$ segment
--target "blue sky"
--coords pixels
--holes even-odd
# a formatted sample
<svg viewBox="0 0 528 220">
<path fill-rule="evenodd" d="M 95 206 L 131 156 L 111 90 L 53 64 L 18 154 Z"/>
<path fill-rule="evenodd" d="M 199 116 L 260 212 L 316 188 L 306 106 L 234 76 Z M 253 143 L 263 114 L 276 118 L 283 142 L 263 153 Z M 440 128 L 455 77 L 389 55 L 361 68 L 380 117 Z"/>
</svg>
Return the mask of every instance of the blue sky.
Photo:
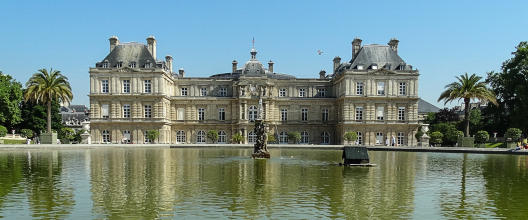
<svg viewBox="0 0 528 220">
<path fill-rule="evenodd" d="M 398 52 L 405 61 L 420 70 L 419 96 L 441 108 L 444 104 L 435 102 L 444 86 L 453 81 L 455 76 L 467 72 L 485 76 L 486 72 L 500 69 L 501 63 L 510 57 L 519 41 L 528 40 L 528 1 L 282 1 L 48 1 L 15 1 L 5 0 L 0 2 L 0 71 L 11 75 L 24 84 L 37 69 L 54 67 L 70 78 L 74 94 L 73 104 L 88 104 L 89 82 L 88 70 L 105 57 L 109 51 L 108 38 L 112 35 L 118 36 L 121 42 L 145 42 L 146 36 L 155 35 L 158 45 L 158 59 L 168 54 L 173 56 L 175 69 L 183 67 L 186 71 L 187 76 L 207 76 L 217 73 L 231 71 L 231 61 L 235 59 L 242 63 L 249 59 L 249 51 L 253 36 L 260 61 L 274 60 L 276 72 L 292 74 L 298 77 L 318 77 L 319 70 L 324 69 L 331 73 L 333 56 L 339 56 L 345 60 L 350 60 L 352 39 L 359 36 L 365 44 L 386 44 L 390 38 L 397 37 L 400 41 Z M 323 56 L 316 53 L 319 49 L 324 51 Z"/>
</svg>

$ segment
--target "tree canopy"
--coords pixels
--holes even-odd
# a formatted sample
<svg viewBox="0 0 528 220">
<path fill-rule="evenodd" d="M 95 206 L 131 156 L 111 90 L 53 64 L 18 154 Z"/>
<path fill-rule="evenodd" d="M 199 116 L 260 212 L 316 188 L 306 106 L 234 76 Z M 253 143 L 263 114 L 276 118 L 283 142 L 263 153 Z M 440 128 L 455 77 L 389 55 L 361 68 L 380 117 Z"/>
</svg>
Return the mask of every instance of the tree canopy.
<svg viewBox="0 0 528 220">
<path fill-rule="evenodd" d="M 0 124 L 5 125 L 8 129 L 12 129 L 18 124 L 22 121 L 21 113 L 19 105 L 23 98 L 22 91 L 22 85 L 18 82 L 13 79 L 10 75 L 4 74 L 0 71 Z"/>
</svg>

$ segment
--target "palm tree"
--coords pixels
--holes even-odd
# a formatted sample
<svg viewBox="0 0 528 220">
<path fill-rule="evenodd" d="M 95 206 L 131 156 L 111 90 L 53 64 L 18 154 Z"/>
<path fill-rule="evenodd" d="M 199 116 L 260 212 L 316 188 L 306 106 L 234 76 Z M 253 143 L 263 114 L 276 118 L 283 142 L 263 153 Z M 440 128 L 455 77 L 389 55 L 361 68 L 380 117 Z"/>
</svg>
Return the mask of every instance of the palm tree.
<svg viewBox="0 0 528 220">
<path fill-rule="evenodd" d="M 47 105 L 47 133 L 51 133 L 51 105 L 53 100 L 55 99 L 62 102 L 70 102 L 73 97 L 70 85 L 67 77 L 63 75 L 57 70 L 50 69 L 49 72 L 45 69 L 40 69 L 27 81 L 26 86 L 27 88 L 24 97 L 26 101 L 36 101 L 37 103 L 41 102 Z"/>
<path fill-rule="evenodd" d="M 445 86 L 446 90 L 442 92 L 437 101 L 445 100 L 445 104 L 454 100 L 458 100 L 463 99 L 464 101 L 465 107 L 464 111 L 465 115 L 465 136 L 469 138 L 469 128 L 470 100 L 475 99 L 482 101 L 488 101 L 496 105 L 497 105 L 497 101 L 494 93 L 487 88 L 485 82 L 479 82 L 483 78 L 474 74 L 473 73 L 470 77 L 466 72 L 465 75 L 461 75 L 456 77 L 458 81 L 449 84 Z"/>
</svg>

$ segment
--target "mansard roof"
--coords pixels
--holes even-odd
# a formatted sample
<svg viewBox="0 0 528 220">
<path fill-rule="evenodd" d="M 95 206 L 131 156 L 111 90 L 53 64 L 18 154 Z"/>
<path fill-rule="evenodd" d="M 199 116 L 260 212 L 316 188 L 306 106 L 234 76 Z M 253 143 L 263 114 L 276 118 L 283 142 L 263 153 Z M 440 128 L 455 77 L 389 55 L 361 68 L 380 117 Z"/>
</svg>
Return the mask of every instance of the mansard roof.
<svg viewBox="0 0 528 220">
<path fill-rule="evenodd" d="M 372 66 L 372 65 L 376 65 L 380 68 L 391 70 L 403 70 L 399 69 L 402 64 L 405 70 L 409 69 L 405 66 L 405 61 L 397 54 L 398 53 L 389 47 L 390 46 L 384 45 L 373 44 L 371 45 L 365 45 L 360 49 L 358 53 L 350 62 L 348 69 L 357 69 L 357 65 L 362 65 L 366 69 Z"/>
<path fill-rule="evenodd" d="M 267 78 L 276 79 L 295 79 L 296 77 L 291 75 L 285 74 L 275 73 L 255 74 L 243 74 L 236 72 L 238 73 L 225 73 L 217 74 L 210 76 L 211 78 L 222 79 L 237 79 L 241 77 L 241 76 L 248 77 L 261 77 L 265 75 Z"/>
<path fill-rule="evenodd" d="M 441 109 L 432 104 L 420 98 L 418 101 L 418 113 L 424 113 L 437 112 Z"/>
<path fill-rule="evenodd" d="M 99 66 L 104 62 L 108 62 L 110 67 L 115 67 L 118 62 L 122 62 L 122 66 L 128 66 L 130 63 L 135 62 L 137 67 L 144 67 L 146 63 L 151 63 L 153 68 L 156 63 L 155 59 L 149 51 L 147 45 L 142 44 L 134 42 L 124 43 L 118 45 L 99 63 L 96 65 Z"/>
</svg>

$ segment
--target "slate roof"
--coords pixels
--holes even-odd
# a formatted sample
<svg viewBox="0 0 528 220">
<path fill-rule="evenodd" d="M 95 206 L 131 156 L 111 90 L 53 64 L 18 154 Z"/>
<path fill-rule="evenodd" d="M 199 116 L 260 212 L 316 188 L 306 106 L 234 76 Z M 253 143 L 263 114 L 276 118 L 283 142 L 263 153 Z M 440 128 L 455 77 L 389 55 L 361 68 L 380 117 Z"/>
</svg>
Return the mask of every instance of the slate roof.
<svg viewBox="0 0 528 220">
<path fill-rule="evenodd" d="M 217 74 L 210 76 L 211 78 L 224 79 L 238 79 L 242 74 L 238 73 L 220 73 L 222 74 Z M 274 73 L 267 73 L 265 74 L 267 78 L 276 79 L 294 79 L 297 77 L 290 75 L 286 74 Z M 243 74 L 246 77 L 261 77 L 264 75 L 262 74 Z"/>
<path fill-rule="evenodd" d="M 155 59 L 149 51 L 147 45 L 142 44 L 140 43 L 132 42 L 130 43 L 123 43 L 116 46 L 101 62 L 96 64 L 97 67 L 101 67 L 103 62 L 109 62 L 109 67 L 116 67 L 118 62 L 122 62 L 122 67 L 126 67 L 132 62 L 136 62 L 136 68 L 143 68 L 145 65 L 145 63 L 151 63 L 153 68 L 156 63 Z"/>
<path fill-rule="evenodd" d="M 435 113 L 439 111 L 440 109 L 432 104 L 420 98 L 418 101 L 418 113 L 426 113 L 435 112 Z"/>
<path fill-rule="evenodd" d="M 358 65 L 363 65 L 364 69 L 368 69 L 372 64 L 377 64 L 378 68 L 382 68 L 390 70 L 397 70 L 402 64 L 405 70 L 413 69 L 410 66 L 406 65 L 404 60 L 398 55 L 396 51 L 392 50 L 388 45 L 383 45 L 374 44 L 370 45 L 365 45 L 360 49 L 358 53 L 350 62 L 347 69 L 356 69 Z"/>
</svg>

